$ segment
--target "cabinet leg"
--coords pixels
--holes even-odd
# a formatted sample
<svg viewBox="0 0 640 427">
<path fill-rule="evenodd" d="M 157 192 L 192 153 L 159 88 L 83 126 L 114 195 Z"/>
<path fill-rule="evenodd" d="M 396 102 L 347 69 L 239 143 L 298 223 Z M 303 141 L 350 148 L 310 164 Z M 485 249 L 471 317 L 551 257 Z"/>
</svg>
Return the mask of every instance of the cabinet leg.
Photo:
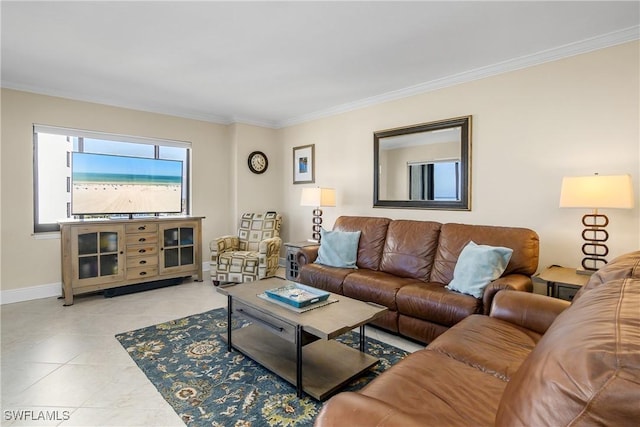
<svg viewBox="0 0 640 427">
<path fill-rule="evenodd" d="M 62 291 L 62 296 L 59 298 L 64 298 L 64 302 L 63 306 L 69 306 L 73 305 L 73 293 L 71 287 L 65 286 L 63 284 Z"/>
</svg>

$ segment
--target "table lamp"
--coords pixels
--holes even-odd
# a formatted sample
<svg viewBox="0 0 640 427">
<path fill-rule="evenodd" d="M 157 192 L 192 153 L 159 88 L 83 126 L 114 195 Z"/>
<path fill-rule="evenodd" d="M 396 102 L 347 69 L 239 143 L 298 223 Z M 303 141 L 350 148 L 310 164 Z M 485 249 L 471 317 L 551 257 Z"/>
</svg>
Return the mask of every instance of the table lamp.
<svg viewBox="0 0 640 427">
<path fill-rule="evenodd" d="M 323 188 L 317 187 L 315 188 L 303 188 L 300 203 L 301 206 L 312 206 L 316 208 L 313 211 L 313 224 L 312 228 L 313 232 L 312 237 L 309 241 L 316 242 L 320 242 L 321 237 L 320 233 L 322 221 L 322 213 L 321 207 L 327 207 L 336 206 L 335 201 L 335 189 L 329 188 Z"/>
<path fill-rule="evenodd" d="M 560 208 L 593 208 L 593 214 L 585 214 L 582 218 L 582 223 L 585 227 L 582 232 L 582 238 L 586 241 L 582 246 L 582 251 L 585 256 L 576 272 L 583 274 L 591 274 L 607 263 L 605 258 L 608 254 L 609 250 L 605 243 L 608 239 L 609 235 L 605 228 L 610 221 L 606 215 L 597 213 L 599 208 L 608 208 L 629 209 L 634 207 L 632 183 L 630 175 L 619 175 L 603 176 L 596 174 L 592 176 L 568 177 L 563 177 L 560 199 Z"/>
</svg>

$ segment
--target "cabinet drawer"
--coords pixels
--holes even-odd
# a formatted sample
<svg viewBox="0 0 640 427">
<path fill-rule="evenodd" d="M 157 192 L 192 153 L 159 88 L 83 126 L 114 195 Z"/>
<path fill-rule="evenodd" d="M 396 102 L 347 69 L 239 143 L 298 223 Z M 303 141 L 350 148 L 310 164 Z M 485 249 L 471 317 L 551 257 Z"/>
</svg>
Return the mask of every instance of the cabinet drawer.
<svg viewBox="0 0 640 427">
<path fill-rule="evenodd" d="M 137 245 L 128 245 L 126 249 L 126 253 L 127 257 L 140 256 L 154 255 L 158 253 L 158 248 L 157 244 L 144 244 L 140 245 L 136 244 Z"/>
<path fill-rule="evenodd" d="M 158 275 L 158 270 L 157 266 L 148 266 L 150 267 L 145 267 L 127 268 L 126 276 L 127 280 L 139 279 L 148 278 L 152 278 Z"/>
<path fill-rule="evenodd" d="M 158 266 L 158 257 L 155 255 L 149 255 L 147 256 L 143 256 L 127 257 L 127 268 Z"/>
<path fill-rule="evenodd" d="M 157 232 L 158 228 L 158 223 L 153 223 L 137 222 L 139 223 L 126 224 L 126 233 L 134 233 Z"/>
<path fill-rule="evenodd" d="M 126 234 L 126 245 L 141 244 L 149 244 L 153 243 L 154 244 L 158 242 L 158 236 L 157 232 L 155 233 L 142 233 Z"/>
<path fill-rule="evenodd" d="M 295 334 L 296 336 L 295 326 L 287 323 L 271 315 L 256 309 L 234 299 L 232 305 L 234 315 L 235 314 L 241 316 L 255 324 L 262 327 L 271 332 L 291 342 L 295 342 Z"/>
</svg>

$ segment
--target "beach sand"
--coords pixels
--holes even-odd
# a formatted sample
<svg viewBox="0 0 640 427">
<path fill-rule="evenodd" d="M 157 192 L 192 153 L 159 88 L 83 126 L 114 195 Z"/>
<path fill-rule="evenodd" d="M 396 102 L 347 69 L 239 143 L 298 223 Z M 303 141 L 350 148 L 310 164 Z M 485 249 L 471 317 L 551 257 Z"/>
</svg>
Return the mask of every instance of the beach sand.
<svg viewBox="0 0 640 427">
<path fill-rule="evenodd" d="M 179 211 L 182 198 L 179 185 L 155 185 L 100 183 L 75 183 L 73 191 L 73 213 L 80 213 L 149 213 L 173 211 Z"/>
</svg>

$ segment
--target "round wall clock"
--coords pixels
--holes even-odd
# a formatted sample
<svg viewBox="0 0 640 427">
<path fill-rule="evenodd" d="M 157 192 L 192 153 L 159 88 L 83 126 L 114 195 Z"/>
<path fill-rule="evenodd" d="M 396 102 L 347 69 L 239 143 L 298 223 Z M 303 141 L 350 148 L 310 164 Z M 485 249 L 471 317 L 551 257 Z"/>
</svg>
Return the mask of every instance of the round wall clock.
<svg viewBox="0 0 640 427">
<path fill-rule="evenodd" d="M 250 170 L 254 173 L 259 174 L 263 173 L 267 170 L 268 166 L 268 161 L 267 157 L 263 152 L 259 151 L 254 151 L 249 155 L 248 160 L 248 166 Z"/>
</svg>

